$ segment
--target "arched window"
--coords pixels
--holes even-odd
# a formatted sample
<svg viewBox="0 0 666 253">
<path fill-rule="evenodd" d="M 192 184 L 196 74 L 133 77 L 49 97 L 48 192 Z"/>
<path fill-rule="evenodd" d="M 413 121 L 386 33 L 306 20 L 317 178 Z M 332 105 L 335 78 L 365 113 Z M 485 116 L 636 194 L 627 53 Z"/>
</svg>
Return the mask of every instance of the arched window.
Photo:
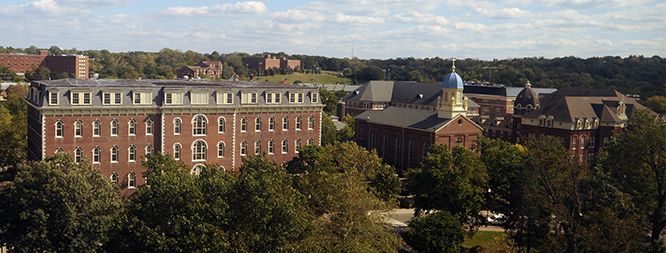
<svg viewBox="0 0 666 253">
<path fill-rule="evenodd" d="M 240 143 L 240 155 L 242 156 L 246 156 L 247 154 L 247 142 L 244 141 Z"/>
<path fill-rule="evenodd" d="M 111 149 L 110 152 L 110 161 L 113 163 L 117 163 L 118 161 L 118 147 L 114 145 Z"/>
<path fill-rule="evenodd" d="M 74 159 L 75 163 L 80 163 L 82 160 L 83 152 L 81 148 L 79 147 L 77 147 L 74 151 Z"/>
<path fill-rule="evenodd" d="M 288 140 L 284 139 L 282 142 L 281 153 L 283 154 L 287 154 L 288 152 L 288 144 L 289 144 Z"/>
<path fill-rule="evenodd" d="M 113 136 L 118 136 L 118 121 L 115 119 L 113 119 L 110 124 L 110 135 Z"/>
<path fill-rule="evenodd" d="M 580 143 L 581 150 L 582 149 L 584 149 L 586 144 L 585 140 L 585 136 L 581 136 Z"/>
<path fill-rule="evenodd" d="M 58 120 L 55 124 L 55 137 L 58 138 L 62 138 L 63 136 L 63 125 L 62 121 Z"/>
<path fill-rule="evenodd" d="M 223 158 L 225 153 L 225 143 L 221 141 L 222 142 L 218 142 L 217 147 L 217 157 L 219 158 Z"/>
<path fill-rule="evenodd" d="M 310 137 L 307 141 L 307 145 L 314 145 L 314 140 L 311 138 Z"/>
<path fill-rule="evenodd" d="M 282 118 L 282 130 L 284 131 L 288 131 L 289 126 L 289 122 L 287 117 L 286 116 Z"/>
<path fill-rule="evenodd" d="M 308 130 L 313 130 L 314 128 L 315 123 L 315 119 L 314 116 L 310 116 L 309 118 L 308 116 Z"/>
<path fill-rule="evenodd" d="M 225 126 L 226 121 L 224 117 L 219 117 L 218 120 L 218 133 L 224 133 L 225 131 Z"/>
<path fill-rule="evenodd" d="M 92 151 L 92 163 L 95 164 L 99 164 L 100 162 L 101 151 L 99 147 L 94 147 Z"/>
<path fill-rule="evenodd" d="M 92 124 L 93 129 L 92 133 L 93 137 L 99 137 L 101 134 L 101 124 L 99 120 L 94 120 Z"/>
<path fill-rule="evenodd" d="M 255 120 L 255 132 L 260 132 L 261 130 L 261 117 L 257 117 Z"/>
<path fill-rule="evenodd" d="M 301 130 L 302 128 L 302 119 L 299 115 L 297 118 L 296 116 L 295 123 L 295 129 L 297 130 Z"/>
<path fill-rule="evenodd" d="M 82 137 L 82 133 L 83 129 L 82 130 L 83 124 L 80 120 L 77 120 L 74 124 L 74 136 L 77 137 Z"/>
<path fill-rule="evenodd" d="M 241 118 L 240 124 L 240 128 L 241 132 L 246 132 L 247 130 L 247 119 L 243 117 L 244 118 Z"/>
<path fill-rule="evenodd" d="M 134 145 L 130 145 L 128 149 L 128 162 L 135 162 L 136 160 L 136 146 Z"/>
<path fill-rule="evenodd" d="M 192 145 L 192 160 L 195 161 L 204 161 L 206 160 L 207 146 L 206 142 L 202 140 L 196 140 Z"/>
<path fill-rule="evenodd" d="M 254 154 L 256 155 L 260 155 L 261 151 L 261 141 L 257 140 L 256 142 L 255 140 L 254 147 Z"/>
<path fill-rule="evenodd" d="M 118 178 L 118 174 L 115 172 L 113 172 L 110 177 L 110 179 L 113 184 L 117 184 Z"/>
<path fill-rule="evenodd" d="M 145 123 L 145 134 L 148 135 L 152 135 L 153 133 L 153 128 L 154 124 L 152 120 L 148 119 Z"/>
<path fill-rule="evenodd" d="M 194 117 L 192 121 L 193 128 L 192 129 L 193 131 L 193 135 L 198 136 L 207 134 L 207 118 L 203 115 L 199 114 Z"/>
<path fill-rule="evenodd" d="M 300 139 L 296 139 L 295 142 L 295 153 L 299 153 L 300 149 L 301 149 L 302 143 Z"/>
<path fill-rule="evenodd" d="M 275 154 L 274 153 L 274 140 L 271 139 L 268 143 L 268 148 L 267 146 L 268 151 L 267 149 L 269 155 Z"/>
<path fill-rule="evenodd" d="M 136 186 L 136 174 L 134 172 L 130 172 L 128 175 L 128 189 L 134 189 Z"/>
<path fill-rule="evenodd" d="M 270 117 L 269 119 L 268 130 L 270 131 L 274 131 L 275 129 L 275 119 L 274 117 Z"/>
<path fill-rule="evenodd" d="M 205 166 L 201 164 L 197 164 L 195 165 L 194 165 L 191 171 L 191 175 L 198 176 L 199 176 L 205 167 Z"/>
<path fill-rule="evenodd" d="M 179 135 L 181 134 L 182 124 L 182 120 L 179 118 L 175 118 L 173 121 L 174 127 L 173 129 L 174 135 Z"/>
<path fill-rule="evenodd" d="M 181 144 L 177 143 L 176 142 L 173 146 L 173 155 L 175 160 L 180 160 L 181 158 L 181 152 L 182 148 Z"/>
<path fill-rule="evenodd" d="M 145 156 L 148 157 L 148 156 L 153 154 L 154 149 L 152 144 L 148 144 L 147 146 L 146 144 L 145 151 Z"/>
<path fill-rule="evenodd" d="M 131 119 L 128 123 L 128 135 L 132 136 L 136 135 L 136 121 L 133 119 Z"/>
</svg>

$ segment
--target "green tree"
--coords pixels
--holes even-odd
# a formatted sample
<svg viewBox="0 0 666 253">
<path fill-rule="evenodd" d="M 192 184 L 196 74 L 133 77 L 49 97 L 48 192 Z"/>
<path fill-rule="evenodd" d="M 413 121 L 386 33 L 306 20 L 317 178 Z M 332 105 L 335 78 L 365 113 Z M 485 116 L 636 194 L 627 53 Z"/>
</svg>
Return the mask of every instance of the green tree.
<svg viewBox="0 0 666 253">
<path fill-rule="evenodd" d="M 7 81 L 16 81 L 21 79 L 14 73 L 14 72 L 3 66 L 0 66 L 0 80 Z"/>
<path fill-rule="evenodd" d="M 440 252 L 453 253 L 460 252 L 460 246 L 464 238 L 464 231 L 462 225 L 457 217 L 446 211 L 441 211 L 417 218 L 415 218 L 409 223 L 410 230 L 402 235 L 407 244 L 419 252 L 423 252 L 427 253 L 432 252 Z"/>
<path fill-rule="evenodd" d="M 0 199 L 3 204 L 0 208 L 0 240 L 18 252 L 98 252 L 107 241 L 109 231 L 117 225 L 123 211 L 118 189 L 112 186 L 106 177 L 86 163 L 76 164 L 69 156 L 60 155 L 37 162 L 31 162 L 18 167 L 15 180 L 4 185 L 0 191 Z"/>
<path fill-rule="evenodd" d="M 322 124 L 321 128 L 322 141 L 322 145 L 332 144 L 338 141 L 337 136 L 337 130 L 331 119 L 329 115 L 325 113 L 322 113 Z"/>
<path fill-rule="evenodd" d="M 392 231 L 385 229 L 382 225 L 382 214 L 388 211 L 389 205 L 371 193 L 367 191 L 368 185 L 363 175 L 357 172 L 339 173 L 333 173 L 326 171 L 315 171 L 298 178 L 301 191 L 311 197 L 310 201 L 314 203 L 315 209 L 320 218 L 314 221 L 314 231 L 305 241 L 296 247 L 297 251 L 306 252 L 396 252 L 399 247 L 399 239 Z"/>
<path fill-rule="evenodd" d="M 661 236 L 666 225 L 666 122 L 662 119 L 647 111 L 638 111 L 632 118 L 627 129 L 613 141 L 608 150 L 608 159 L 605 166 L 622 192 L 628 193 L 641 216 L 649 223 L 645 225 L 650 228 L 650 241 L 653 251 L 658 251 L 662 244 Z"/>
<path fill-rule="evenodd" d="M 488 185 L 489 189 L 487 197 L 488 205 L 493 209 L 502 213 L 507 213 L 507 208 L 521 185 L 521 175 L 520 175 L 524 157 L 518 146 L 498 139 L 488 138 L 484 138 L 480 140 L 481 155 L 481 159 L 485 165 L 488 175 Z"/>
<path fill-rule="evenodd" d="M 306 198 L 291 185 L 292 180 L 283 168 L 261 156 L 255 156 L 244 161 L 240 169 L 240 175 L 229 196 L 231 231 L 234 235 L 231 240 L 231 246 L 242 251 L 263 252 L 283 251 L 306 238 L 311 231 L 311 224 L 313 217 L 307 208 Z"/>
<path fill-rule="evenodd" d="M 407 183 L 406 187 L 409 193 L 415 195 L 416 216 L 435 210 L 447 211 L 454 215 L 462 222 L 468 222 L 470 218 L 477 217 L 484 204 L 484 194 L 487 190 L 487 174 L 482 161 L 473 153 L 461 147 L 455 147 L 451 152 L 447 146 L 439 145 L 433 145 L 427 155 L 421 162 L 420 168 L 411 169 L 407 173 Z"/>
<path fill-rule="evenodd" d="M 25 76 L 28 80 L 32 81 L 37 80 L 48 80 L 51 76 L 51 71 L 47 68 L 43 66 L 40 66 L 33 70 L 26 73 Z"/>
<path fill-rule="evenodd" d="M 349 115 L 345 115 L 343 119 L 339 119 L 341 120 L 345 123 L 345 127 L 339 130 L 337 134 L 337 139 L 342 142 L 345 141 L 352 141 L 355 134 L 355 119 L 353 116 Z"/>
<path fill-rule="evenodd" d="M 666 114 L 666 96 L 653 96 L 649 98 L 648 99 L 645 104 L 652 110 L 657 113 L 662 114 Z"/>
<path fill-rule="evenodd" d="M 385 201 L 392 202 L 396 199 L 401 187 L 394 168 L 384 163 L 375 151 L 369 151 L 353 142 L 337 143 L 332 145 L 320 146 L 308 146 L 299 153 L 299 157 L 294 159 L 287 164 L 287 170 L 291 173 L 297 174 L 312 173 L 319 171 L 326 171 L 330 173 L 359 173 L 364 176 L 368 184 L 368 190 L 376 196 Z"/>
<path fill-rule="evenodd" d="M 230 245 L 227 232 L 229 207 L 227 203 L 227 196 L 231 190 L 234 180 L 232 176 L 213 166 L 204 168 L 199 176 L 190 175 L 189 170 L 183 163 L 165 155 L 151 156 L 144 164 L 148 171 L 145 176 L 150 179 L 150 186 L 140 187 L 129 203 L 126 227 L 115 235 L 115 243 L 109 246 L 108 251 L 161 252 L 218 252 L 230 250 Z"/>
<path fill-rule="evenodd" d="M 0 167 L 7 170 L 8 174 L 12 174 L 16 166 L 25 160 L 27 142 L 26 138 L 27 126 L 27 107 L 23 98 L 15 95 L 10 95 L 6 101 L 0 105 L 0 137 L 3 141 L 0 144 Z M 6 175 L 10 178 L 11 178 L 11 175 Z"/>
</svg>

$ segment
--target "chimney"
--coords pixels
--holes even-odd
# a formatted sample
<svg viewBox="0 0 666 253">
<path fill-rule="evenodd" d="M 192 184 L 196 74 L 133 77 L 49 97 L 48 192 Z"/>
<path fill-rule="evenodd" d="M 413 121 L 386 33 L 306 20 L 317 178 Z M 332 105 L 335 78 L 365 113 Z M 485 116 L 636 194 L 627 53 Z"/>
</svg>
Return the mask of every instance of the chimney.
<svg viewBox="0 0 666 253">
<path fill-rule="evenodd" d="M 345 104 L 347 104 L 343 101 L 339 101 L 337 104 L 337 108 L 338 116 L 337 114 L 338 118 L 342 121 L 343 120 L 346 113 L 345 108 Z"/>
</svg>

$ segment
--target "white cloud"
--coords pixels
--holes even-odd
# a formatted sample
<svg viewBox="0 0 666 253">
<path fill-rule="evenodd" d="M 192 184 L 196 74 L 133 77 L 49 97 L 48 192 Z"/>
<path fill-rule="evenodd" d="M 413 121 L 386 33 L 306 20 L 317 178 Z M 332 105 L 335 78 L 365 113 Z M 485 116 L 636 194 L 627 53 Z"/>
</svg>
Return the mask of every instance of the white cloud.
<svg viewBox="0 0 666 253">
<path fill-rule="evenodd" d="M 201 15 L 212 16 L 216 15 L 243 14 L 250 14 L 263 13 L 267 12 L 267 7 L 263 2 L 253 1 L 247 1 L 245 2 L 240 2 L 217 5 L 210 7 L 206 6 L 196 7 L 184 7 L 180 6 L 174 7 L 170 7 L 166 8 L 163 12 L 165 14 L 180 16 L 192 16 Z"/>
<path fill-rule="evenodd" d="M 286 10 L 288 11 L 274 13 L 273 16 L 276 20 L 288 22 L 320 22 L 325 20 L 324 16 L 323 16 L 316 12 L 304 10 Z"/>
<path fill-rule="evenodd" d="M 448 24 L 449 20 L 442 16 L 435 15 L 427 13 L 423 13 L 416 11 L 410 11 L 410 12 L 394 15 L 394 17 L 397 21 L 405 23 L 431 24 L 436 24 L 441 25 Z"/>
<path fill-rule="evenodd" d="M 384 23 L 384 19 L 380 17 L 362 16 L 358 16 L 346 15 L 341 13 L 337 13 L 335 20 L 336 21 L 341 23 L 358 24 L 382 24 Z"/>
</svg>

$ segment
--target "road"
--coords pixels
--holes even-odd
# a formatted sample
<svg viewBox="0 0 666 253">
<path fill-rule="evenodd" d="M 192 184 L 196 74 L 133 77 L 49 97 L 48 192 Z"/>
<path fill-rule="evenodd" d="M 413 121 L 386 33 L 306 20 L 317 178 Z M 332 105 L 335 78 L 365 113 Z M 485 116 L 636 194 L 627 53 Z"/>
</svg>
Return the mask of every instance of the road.
<svg viewBox="0 0 666 253">
<path fill-rule="evenodd" d="M 403 226 L 407 226 L 407 225 L 412 218 L 414 213 L 414 209 L 393 209 L 387 213 L 385 220 L 388 223 L 393 225 L 397 227 Z M 504 232 L 504 228 L 497 226 L 478 226 L 479 231 L 489 231 Z"/>
</svg>

